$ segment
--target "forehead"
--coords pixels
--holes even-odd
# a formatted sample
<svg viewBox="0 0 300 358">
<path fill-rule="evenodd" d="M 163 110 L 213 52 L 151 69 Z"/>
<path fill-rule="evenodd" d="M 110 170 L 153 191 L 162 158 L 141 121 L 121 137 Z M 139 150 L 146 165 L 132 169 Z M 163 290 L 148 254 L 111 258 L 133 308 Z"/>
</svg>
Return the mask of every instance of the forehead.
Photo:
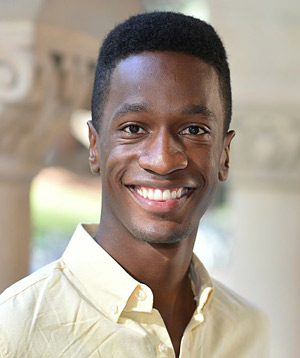
<svg viewBox="0 0 300 358">
<path fill-rule="evenodd" d="M 121 61 L 112 72 L 109 91 L 104 110 L 104 118 L 111 115 L 117 108 L 125 103 L 142 103 L 147 105 L 151 110 L 163 113 L 169 113 L 179 111 L 182 107 L 192 105 L 200 105 L 206 107 L 222 120 L 223 118 L 222 103 L 220 96 L 219 81 L 218 76 L 214 68 L 194 56 L 180 53 L 170 52 L 147 52 L 140 54 L 131 56 Z"/>
</svg>

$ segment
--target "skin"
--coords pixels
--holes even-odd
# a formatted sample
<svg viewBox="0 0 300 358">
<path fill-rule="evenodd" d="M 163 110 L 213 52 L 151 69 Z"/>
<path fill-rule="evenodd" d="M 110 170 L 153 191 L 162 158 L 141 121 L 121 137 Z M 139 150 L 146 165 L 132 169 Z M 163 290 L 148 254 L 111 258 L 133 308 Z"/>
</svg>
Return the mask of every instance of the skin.
<svg viewBox="0 0 300 358">
<path fill-rule="evenodd" d="M 235 132 L 229 131 L 225 136 L 223 131 L 224 119 L 223 103 L 220 94 L 218 77 L 214 69 L 194 56 L 179 53 L 163 52 L 151 52 L 128 57 L 117 65 L 112 74 L 110 87 L 103 114 L 100 136 L 89 121 L 90 155 L 89 159 L 92 172 L 98 173 L 101 167 L 102 185 L 102 214 L 96 239 L 101 246 L 134 277 L 151 288 L 154 296 L 154 307 L 159 310 L 167 328 L 177 357 L 179 356 L 180 344 L 183 333 L 194 312 L 195 306 L 188 273 L 199 222 L 211 202 L 218 182 L 226 179 L 228 174 L 230 144 Z M 167 189 L 183 187 L 188 192 L 179 199 L 159 202 L 143 198 L 134 190 L 141 187 Z"/>
</svg>

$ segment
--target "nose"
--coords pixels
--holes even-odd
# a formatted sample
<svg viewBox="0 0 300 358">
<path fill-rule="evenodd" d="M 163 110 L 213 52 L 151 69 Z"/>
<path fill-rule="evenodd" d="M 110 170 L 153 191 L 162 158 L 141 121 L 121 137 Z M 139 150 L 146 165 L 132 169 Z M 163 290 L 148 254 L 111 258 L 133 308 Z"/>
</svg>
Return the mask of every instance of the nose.
<svg viewBox="0 0 300 358">
<path fill-rule="evenodd" d="M 148 170 L 157 174 L 162 175 L 167 175 L 177 170 L 183 169 L 187 167 L 188 161 L 183 145 L 178 138 L 175 138 L 169 131 L 165 130 L 160 133 L 156 134 L 152 134 L 146 141 L 143 146 L 142 151 L 139 158 L 139 164 L 143 169 Z"/>
</svg>

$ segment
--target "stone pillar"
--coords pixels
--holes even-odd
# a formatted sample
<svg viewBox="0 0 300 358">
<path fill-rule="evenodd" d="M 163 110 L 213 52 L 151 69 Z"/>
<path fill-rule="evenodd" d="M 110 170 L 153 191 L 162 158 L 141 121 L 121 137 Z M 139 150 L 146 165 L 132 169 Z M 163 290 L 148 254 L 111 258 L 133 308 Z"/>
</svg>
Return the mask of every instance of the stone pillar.
<svg viewBox="0 0 300 358">
<path fill-rule="evenodd" d="M 211 21 L 223 38 L 228 52 L 232 75 L 234 110 L 232 127 L 238 132 L 232 144 L 230 205 L 234 221 L 232 262 L 227 275 L 227 283 L 240 293 L 259 305 L 269 316 L 271 323 L 271 358 L 279 358 L 284 357 L 295 358 L 299 357 L 300 347 L 299 337 L 300 327 L 300 283 L 299 279 L 300 265 L 300 130 L 299 101 L 300 88 L 299 51 L 299 23 L 300 7 L 299 2 L 289 1 L 229 0 L 225 2 L 209 0 Z"/>
<path fill-rule="evenodd" d="M 233 245 L 232 260 L 228 273 L 228 284 L 246 297 L 260 306 L 269 315 L 271 326 L 271 358 L 289 357 L 297 358 L 300 351 L 299 333 L 300 329 L 300 282 L 299 278 L 300 266 L 300 124 L 298 113 L 276 112 L 265 112 L 261 109 L 245 116 L 240 113 L 235 125 L 238 133 L 232 151 L 232 163 L 231 208 L 234 222 L 233 229 Z"/>
<path fill-rule="evenodd" d="M 31 181 L 41 168 L 52 164 L 55 158 L 55 149 L 60 140 L 68 130 L 68 121 L 72 112 L 88 94 L 92 83 L 95 54 L 85 51 L 83 56 L 78 56 L 75 49 L 66 51 L 61 48 L 51 41 L 52 31 L 47 28 L 41 28 L 37 31 L 30 23 L 0 22 L 0 31 L 5 41 L 0 41 L 0 131 L 0 223 L 1 227 L 0 238 L 0 291 L 27 274 L 29 266 L 30 232 L 30 211 L 29 198 Z"/>
<path fill-rule="evenodd" d="M 30 224 L 29 196 L 30 192 L 30 182 L 39 169 L 39 164 L 35 160 L 29 161 L 29 153 L 39 152 L 35 142 L 31 143 L 31 134 L 27 134 L 30 124 L 30 112 L 26 96 L 32 87 L 34 62 L 30 46 L 32 46 L 32 28 L 27 24 L 14 24 L 0 21 L 0 28 L 0 147 L 0 257 L 0 292 L 15 281 L 21 278 L 28 272 L 29 264 Z M 37 119 L 32 110 L 32 121 Z"/>
<path fill-rule="evenodd" d="M 25 182 L 17 180 L 6 181 L 1 178 L 0 183 L 0 202 L 1 212 L 0 216 L 1 238 L 0 263 L 1 269 L 1 289 L 7 287 L 13 282 L 23 277 L 28 272 L 29 264 L 30 229 L 29 193 L 30 189 L 30 182 L 26 181 Z"/>
<path fill-rule="evenodd" d="M 13 2 L 0 1 L 0 226 L 0 292 L 8 286 L 28 273 L 29 262 L 30 226 L 29 194 L 31 180 L 42 168 L 57 163 L 57 151 L 69 130 L 69 120 L 73 111 L 78 108 L 88 109 L 93 81 L 95 65 L 100 43 L 107 31 L 116 23 L 139 10 L 139 0 L 120 2 L 116 0 L 88 0 L 84 1 L 78 0 L 63 2 L 56 0 L 14 0 Z"/>
</svg>

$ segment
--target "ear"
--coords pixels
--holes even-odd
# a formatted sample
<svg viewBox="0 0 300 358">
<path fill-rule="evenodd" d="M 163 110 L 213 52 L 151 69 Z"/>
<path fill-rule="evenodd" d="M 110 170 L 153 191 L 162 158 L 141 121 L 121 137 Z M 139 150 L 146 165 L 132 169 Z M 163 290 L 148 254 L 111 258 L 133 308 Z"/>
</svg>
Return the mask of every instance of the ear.
<svg viewBox="0 0 300 358">
<path fill-rule="evenodd" d="M 222 152 L 220 161 L 219 174 L 219 179 L 220 181 L 224 181 L 226 180 L 228 176 L 229 166 L 229 161 L 230 145 L 232 140 L 235 135 L 235 131 L 232 130 L 227 132 L 224 139 Z"/>
<path fill-rule="evenodd" d="M 94 175 L 100 173 L 100 168 L 99 147 L 99 136 L 96 130 L 93 125 L 92 121 L 88 121 L 87 123 L 89 128 L 89 143 L 90 141 L 89 150 L 89 162 L 91 171 Z"/>
</svg>

